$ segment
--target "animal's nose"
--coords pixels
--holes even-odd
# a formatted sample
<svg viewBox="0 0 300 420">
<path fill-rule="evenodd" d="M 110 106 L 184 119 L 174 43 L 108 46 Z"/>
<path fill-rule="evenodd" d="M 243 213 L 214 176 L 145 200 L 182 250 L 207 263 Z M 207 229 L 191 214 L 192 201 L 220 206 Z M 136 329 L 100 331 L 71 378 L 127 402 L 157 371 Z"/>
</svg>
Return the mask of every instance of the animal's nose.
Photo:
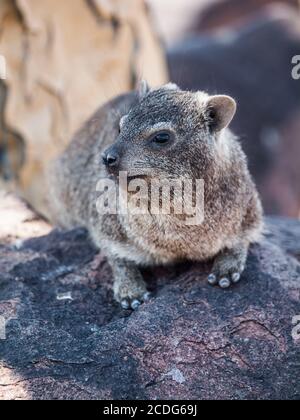
<svg viewBox="0 0 300 420">
<path fill-rule="evenodd" d="M 107 153 L 103 153 L 102 157 L 103 161 L 104 164 L 109 167 L 114 167 L 118 165 L 119 161 L 119 156 L 114 152 L 105 152 Z"/>
</svg>

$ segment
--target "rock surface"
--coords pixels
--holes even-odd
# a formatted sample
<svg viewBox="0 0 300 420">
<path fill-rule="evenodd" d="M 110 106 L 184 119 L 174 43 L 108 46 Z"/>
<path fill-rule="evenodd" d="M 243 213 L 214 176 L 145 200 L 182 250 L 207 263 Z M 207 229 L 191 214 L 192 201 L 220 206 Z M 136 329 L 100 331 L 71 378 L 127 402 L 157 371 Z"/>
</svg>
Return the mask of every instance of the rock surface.
<svg viewBox="0 0 300 420">
<path fill-rule="evenodd" d="M 122 310 L 113 301 L 110 289 L 111 275 L 104 258 L 96 252 L 85 231 L 80 229 L 69 232 L 53 231 L 43 236 L 29 239 L 30 235 L 43 235 L 49 227 L 37 218 L 28 220 L 28 209 L 21 203 L 16 211 L 19 215 L 19 233 L 14 233 L 15 226 L 11 226 L 11 234 L 5 222 L 5 203 L 13 198 L 2 193 L 0 213 L 0 314 L 6 322 L 6 340 L 2 328 L 0 344 L 0 399 L 201 399 L 300 399 L 300 342 L 293 333 L 293 318 L 300 314 L 300 222 L 282 219 L 269 219 L 266 239 L 262 245 L 253 247 L 243 281 L 234 289 L 226 292 L 209 287 L 205 280 L 210 268 L 208 264 L 187 264 L 171 268 L 159 269 L 144 273 L 156 295 L 154 299 L 134 313 Z"/>
<path fill-rule="evenodd" d="M 7 70 L 5 80 L 0 80 L 0 176 L 16 179 L 19 188 L 28 201 L 41 211 L 40 192 L 44 190 L 43 172 L 50 160 L 58 155 L 67 145 L 74 133 L 99 106 L 113 97 L 134 88 L 138 78 L 147 78 L 152 85 L 159 85 L 167 80 L 167 72 L 164 54 L 143 0 L 74 0 L 70 1 L 52 0 L 0 0 L 0 54 L 5 58 Z"/>
</svg>

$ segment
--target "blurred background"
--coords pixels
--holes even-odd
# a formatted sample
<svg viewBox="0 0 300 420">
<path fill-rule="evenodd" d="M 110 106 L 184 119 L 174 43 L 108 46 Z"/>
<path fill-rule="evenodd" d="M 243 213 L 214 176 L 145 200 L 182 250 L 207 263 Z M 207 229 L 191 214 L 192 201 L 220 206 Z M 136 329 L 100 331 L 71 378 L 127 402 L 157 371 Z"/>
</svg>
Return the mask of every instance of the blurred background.
<svg viewBox="0 0 300 420">
<path fill-rule="evenodd" d="M 0 0 L 0 54 L 6 60 L 6 74 L 0 81 L 0 189 L 15 189 L 38 210 L 42 210 L 41 198 L 44 193 L 44 171 L 50 161 L 62 151 L 81 124 L 103 103 L 118 94 L 134 88 L 139 78 L 146 78 L 153 87 L 171 80 L 186 89 L 228 94 L 236 98 L 239 106 L 232 128 L 239 137 L 248 156 L 250 169 L 258 185 L 267 214 L 300 218 L 300 79 L 293 77 L 293 57 L 300 56 L 300 5 L 298 0 L 43 0 Z"/>
</svg>

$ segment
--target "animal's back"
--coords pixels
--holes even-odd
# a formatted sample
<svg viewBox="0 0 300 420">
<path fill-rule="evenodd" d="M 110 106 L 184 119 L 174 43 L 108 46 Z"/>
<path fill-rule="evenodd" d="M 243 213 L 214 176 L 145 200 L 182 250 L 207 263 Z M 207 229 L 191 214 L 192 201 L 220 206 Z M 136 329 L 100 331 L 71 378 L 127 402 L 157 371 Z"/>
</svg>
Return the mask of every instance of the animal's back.
<svg viewBox="0 0 300 420">
<path fill-rule="evenodd" d="M 101 159 L 102 152 L 109 146 L 114 143 L 119 133 L 119 126 L 120 118 L 125 115 L 137 100 L 137 93 L 127 93 L 112 100 L 100 108 L 76 135 L 64 153 L 57 159 L 51 163 L 48 169 L 47 174 L 48 197 L 47 198 L 47 216 L 53 224 L 68 228 L 83 226 L 87 227 L 87 223 L 90 216 L 91 197 L 95 193 L 98 180 L 104 174 Z"/>
</svg>

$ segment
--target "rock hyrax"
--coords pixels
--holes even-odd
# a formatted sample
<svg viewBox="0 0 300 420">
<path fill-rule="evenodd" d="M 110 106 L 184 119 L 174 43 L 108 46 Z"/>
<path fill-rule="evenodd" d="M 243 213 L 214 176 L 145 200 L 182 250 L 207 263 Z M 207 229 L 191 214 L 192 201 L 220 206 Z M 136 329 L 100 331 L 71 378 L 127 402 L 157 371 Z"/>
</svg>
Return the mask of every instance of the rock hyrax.
<svg viewBox="0 0 300 420">
<path fill-rule="evenodd" d="M 101 108 L 78 133 L 63 155 L 50 166 L 48 179 L 49 185 L 49 210 L 52 221 L 64 227 L 86 226 L 95 244 L 106 254 L 113 272 L 115 298 L 125 308 L 135 309 L 150 297 L 140 271 L 140 267 L 171 264 L 186 260 L 203 261 L 214 259 L 212 272 L 208 279 L 209 284 L 227 288 L 240 281 L 246 263 L 249 245 L 260 240 L 263 226 L 262 207 L 257 191 L 248 170 L 246 157 L 238 141 L 228 128 L 236 112 L 236 103 L 231 97 L 220 95 L 210 97 L 207 93 L 182 91 L 175 85 L 170 84 L 157 89 L 151 89 L 142 82 L 139 91 L 126 94 L 113 100 Z M 187 181 L 192 198 L 192 204 L 196 203 L 194 184 L 188 184 L 189 180 L 203 180 L 204 218 L 201 223 L 188 223 L 190 213 L 173 211 L 178 191 L 172 187 L 169 192 L 170 212 L 155 212 L 148 201 L 140 215 L 135 211 L 145 199 L 151 196 L 150 188 L 142 194 L 140 188 L 127 189 L 130 182 L 136 186 L 141 182 L 149 186 L 153 180 L 157 182 L 162 179 L 168 180 L 172 186 L 176 179 L 181 183 Z M 106 179 L 115 186 L 116 194 L 106 197 L 106 205 L 126 190 L 128 211 L 100 212 L 98 205 L 108 190 L 99 188 L 99 180 Z M 159 190 L 158 207 L 162 202 L 166 192 L 163 188 Z M 129 175 L 126 184 L 120 185 L 120 173 Z M 137 206 L 137 193 L 140 199 Z"/>
</svg>

